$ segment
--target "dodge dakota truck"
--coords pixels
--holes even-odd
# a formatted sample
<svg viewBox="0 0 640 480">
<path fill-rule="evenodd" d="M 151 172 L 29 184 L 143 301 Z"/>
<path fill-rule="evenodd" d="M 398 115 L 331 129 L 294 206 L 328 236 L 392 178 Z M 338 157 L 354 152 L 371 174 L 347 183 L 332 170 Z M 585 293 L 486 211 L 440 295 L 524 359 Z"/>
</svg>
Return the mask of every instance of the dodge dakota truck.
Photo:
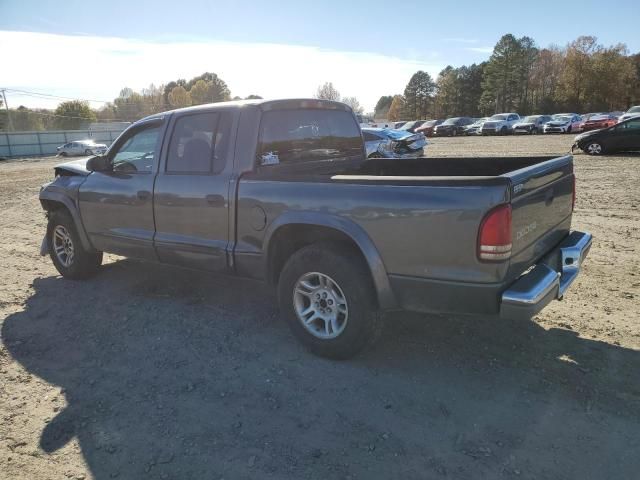
<svg viewBox="0 0 640 480">
<path fill-rule="evenodd" d="M 572 157 L 450 158 L 366 158 L 362 134 L 351 108 L 338 102 L 302 99 L 292 100 L 227 102 L 180 109 L 150 116 L 127 128 L 103 155 L 55 166 L 55 179 L 41 188 L 40 201 L 49 221 L 40 254 L 49 254 L 57 270 L 68 279 L 86 278 L 99 269 L 103 252 L 179 266 L 264 280 L 275 287 L 281 312 L 296 337 L 314 353 L 331 358 L 349 358 L 371 342 L 380 330 L 382 312 L 402 309 L 423 312 L 500 315 L 505 318 L 531 318 L 553 299 L 561 299 L 579 272 L 592 240 L 591 234 L 570 230 L 576 190 Z"/>
</svg>

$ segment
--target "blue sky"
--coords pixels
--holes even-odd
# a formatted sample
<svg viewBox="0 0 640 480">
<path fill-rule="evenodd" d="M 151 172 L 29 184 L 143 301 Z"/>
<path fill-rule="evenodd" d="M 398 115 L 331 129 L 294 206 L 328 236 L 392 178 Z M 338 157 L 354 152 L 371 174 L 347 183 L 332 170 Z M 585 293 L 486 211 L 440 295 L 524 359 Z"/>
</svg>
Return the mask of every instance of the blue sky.
<svg viewBox="0 0 640 480">
<path fill-rule="evenodd" d="M 86 98 L 113 99 L 124 85 L 137 89 L 152 83 L 159 84 L 178 77 L 189 77 L 208 70 L 216 72 L 227 81 L 233 93 L 243 96 L 253 93 L 269 96 L 309 96 L 323 81 L 333 81 L 344 96 L 357 96 L 369 111 L 380 95 L 400 93 L 414 70 L 423 69 L 434 75 L 448 63 L 455 66 L 487 60 L 494 43 L 505 33 L 531 36 L 541 47 L 554 43 L 562 46 L 580 35 L 593 34 L 605 45 L 624 42 L 632 53 L 640 51 L 640 2 L 627 0 L 600 2 L 564 2 L 541 0 L 530 2 L 455 1 L 449 2 L 326 0 L 322 2 L 243 0 L 239 2 L 185 1 L 181 2 L 93 1 L 0 1 L 0 49 L 9 53 L 9 70 L 5 59 L 0 78 L 0 86 Z M 43 74 L 65 59 L 87 57 L 107 67 L 99 79 L 88 85 L 81 73 L 54 78 Z M 14 100 L 29 105 L 52 103 L 24 96 Z M 28 63 L 40 65 L 39 71 Z"/>
</svg>

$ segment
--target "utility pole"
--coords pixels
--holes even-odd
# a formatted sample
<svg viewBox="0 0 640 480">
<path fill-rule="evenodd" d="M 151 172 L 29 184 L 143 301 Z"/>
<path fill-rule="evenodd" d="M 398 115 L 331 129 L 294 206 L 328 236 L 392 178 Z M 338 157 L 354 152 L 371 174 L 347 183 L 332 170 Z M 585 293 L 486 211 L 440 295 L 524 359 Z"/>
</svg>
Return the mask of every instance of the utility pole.
<svg viewBox="0 0 640 480">
<path fill-rule="evenodd" d="M 5 90 L 3 89 L 1 90 L 4 101 L 4 105 L 7 112 L 7 114 L 9 125 L 9 131 L 14 131 L 13 125 L 10 112 L 9 110 L 5 92 Z"/>
</svg>

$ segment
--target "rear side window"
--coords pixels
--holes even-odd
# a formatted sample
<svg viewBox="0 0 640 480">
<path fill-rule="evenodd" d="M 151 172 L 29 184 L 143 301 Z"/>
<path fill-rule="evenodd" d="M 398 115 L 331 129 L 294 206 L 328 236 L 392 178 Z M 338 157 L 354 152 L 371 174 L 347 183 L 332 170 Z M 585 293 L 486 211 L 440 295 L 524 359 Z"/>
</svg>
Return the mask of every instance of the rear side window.
<svg viewBox="0 0 640 480">
<path fill-rule="evenodd" d="M 350 112 L 333 110 L 311 109 L 266 111 L 263 115 L 260 128 L 260 143 L 258 151 L 258 162 L 263 165 L 344 158 L 363 155 L 361 133 L 358 125 Z"/>
<path fill-rule="evenodd" d="M 229 130 L 230 124 L 226 114 L 208 112 L 183 116 L 176 120 L 170 141 L 167 159 L 166 172 L 171 173 L 196 174 L 220 173 L 224 169 L 226 157 L 227 145 L 229 141 Z"/>
</svg>

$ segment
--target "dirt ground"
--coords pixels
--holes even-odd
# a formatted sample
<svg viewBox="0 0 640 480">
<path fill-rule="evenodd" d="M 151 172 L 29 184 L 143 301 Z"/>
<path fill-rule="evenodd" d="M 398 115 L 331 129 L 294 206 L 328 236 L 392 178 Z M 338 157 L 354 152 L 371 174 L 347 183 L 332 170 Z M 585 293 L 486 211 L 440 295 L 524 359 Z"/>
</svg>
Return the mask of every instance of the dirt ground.
<svg viewBox="0 0 640 480">
<path fill-rule="evenodd" d="M 46 223 L 37 199 L 39 185 L 50 179 L 56 159 L 0 162 L 0 315 L 2 343 L 0 347 L 0 477 L 8 479 L 246 479 L 250 478 L 333 479 L 513 478 L 532 479 L 638 479 L 640 460 L 640 155 L 591 157 L 576 155 L 578 194 L 573 226 L 593 232 L 596 239 L 582 274 L 562 302 L 555 302 L 531 322 L 516 323 L 481 317 L 432 317 L 408 314 L 389 315 L 383 338 L 375 348 L 348 362 L 333 362 L 311 356 L 298 345 L 279 318 L 274 298 L 266 287 L 254 282 L 220 278 L 108 256 L 101 274 L 86 282 L 71 282 L 58 276 L 49 259 L 37 256 Z M 433 139 L 428 155 L 546 154 L 567 152 L 572 136 Z"/>
</svg>

